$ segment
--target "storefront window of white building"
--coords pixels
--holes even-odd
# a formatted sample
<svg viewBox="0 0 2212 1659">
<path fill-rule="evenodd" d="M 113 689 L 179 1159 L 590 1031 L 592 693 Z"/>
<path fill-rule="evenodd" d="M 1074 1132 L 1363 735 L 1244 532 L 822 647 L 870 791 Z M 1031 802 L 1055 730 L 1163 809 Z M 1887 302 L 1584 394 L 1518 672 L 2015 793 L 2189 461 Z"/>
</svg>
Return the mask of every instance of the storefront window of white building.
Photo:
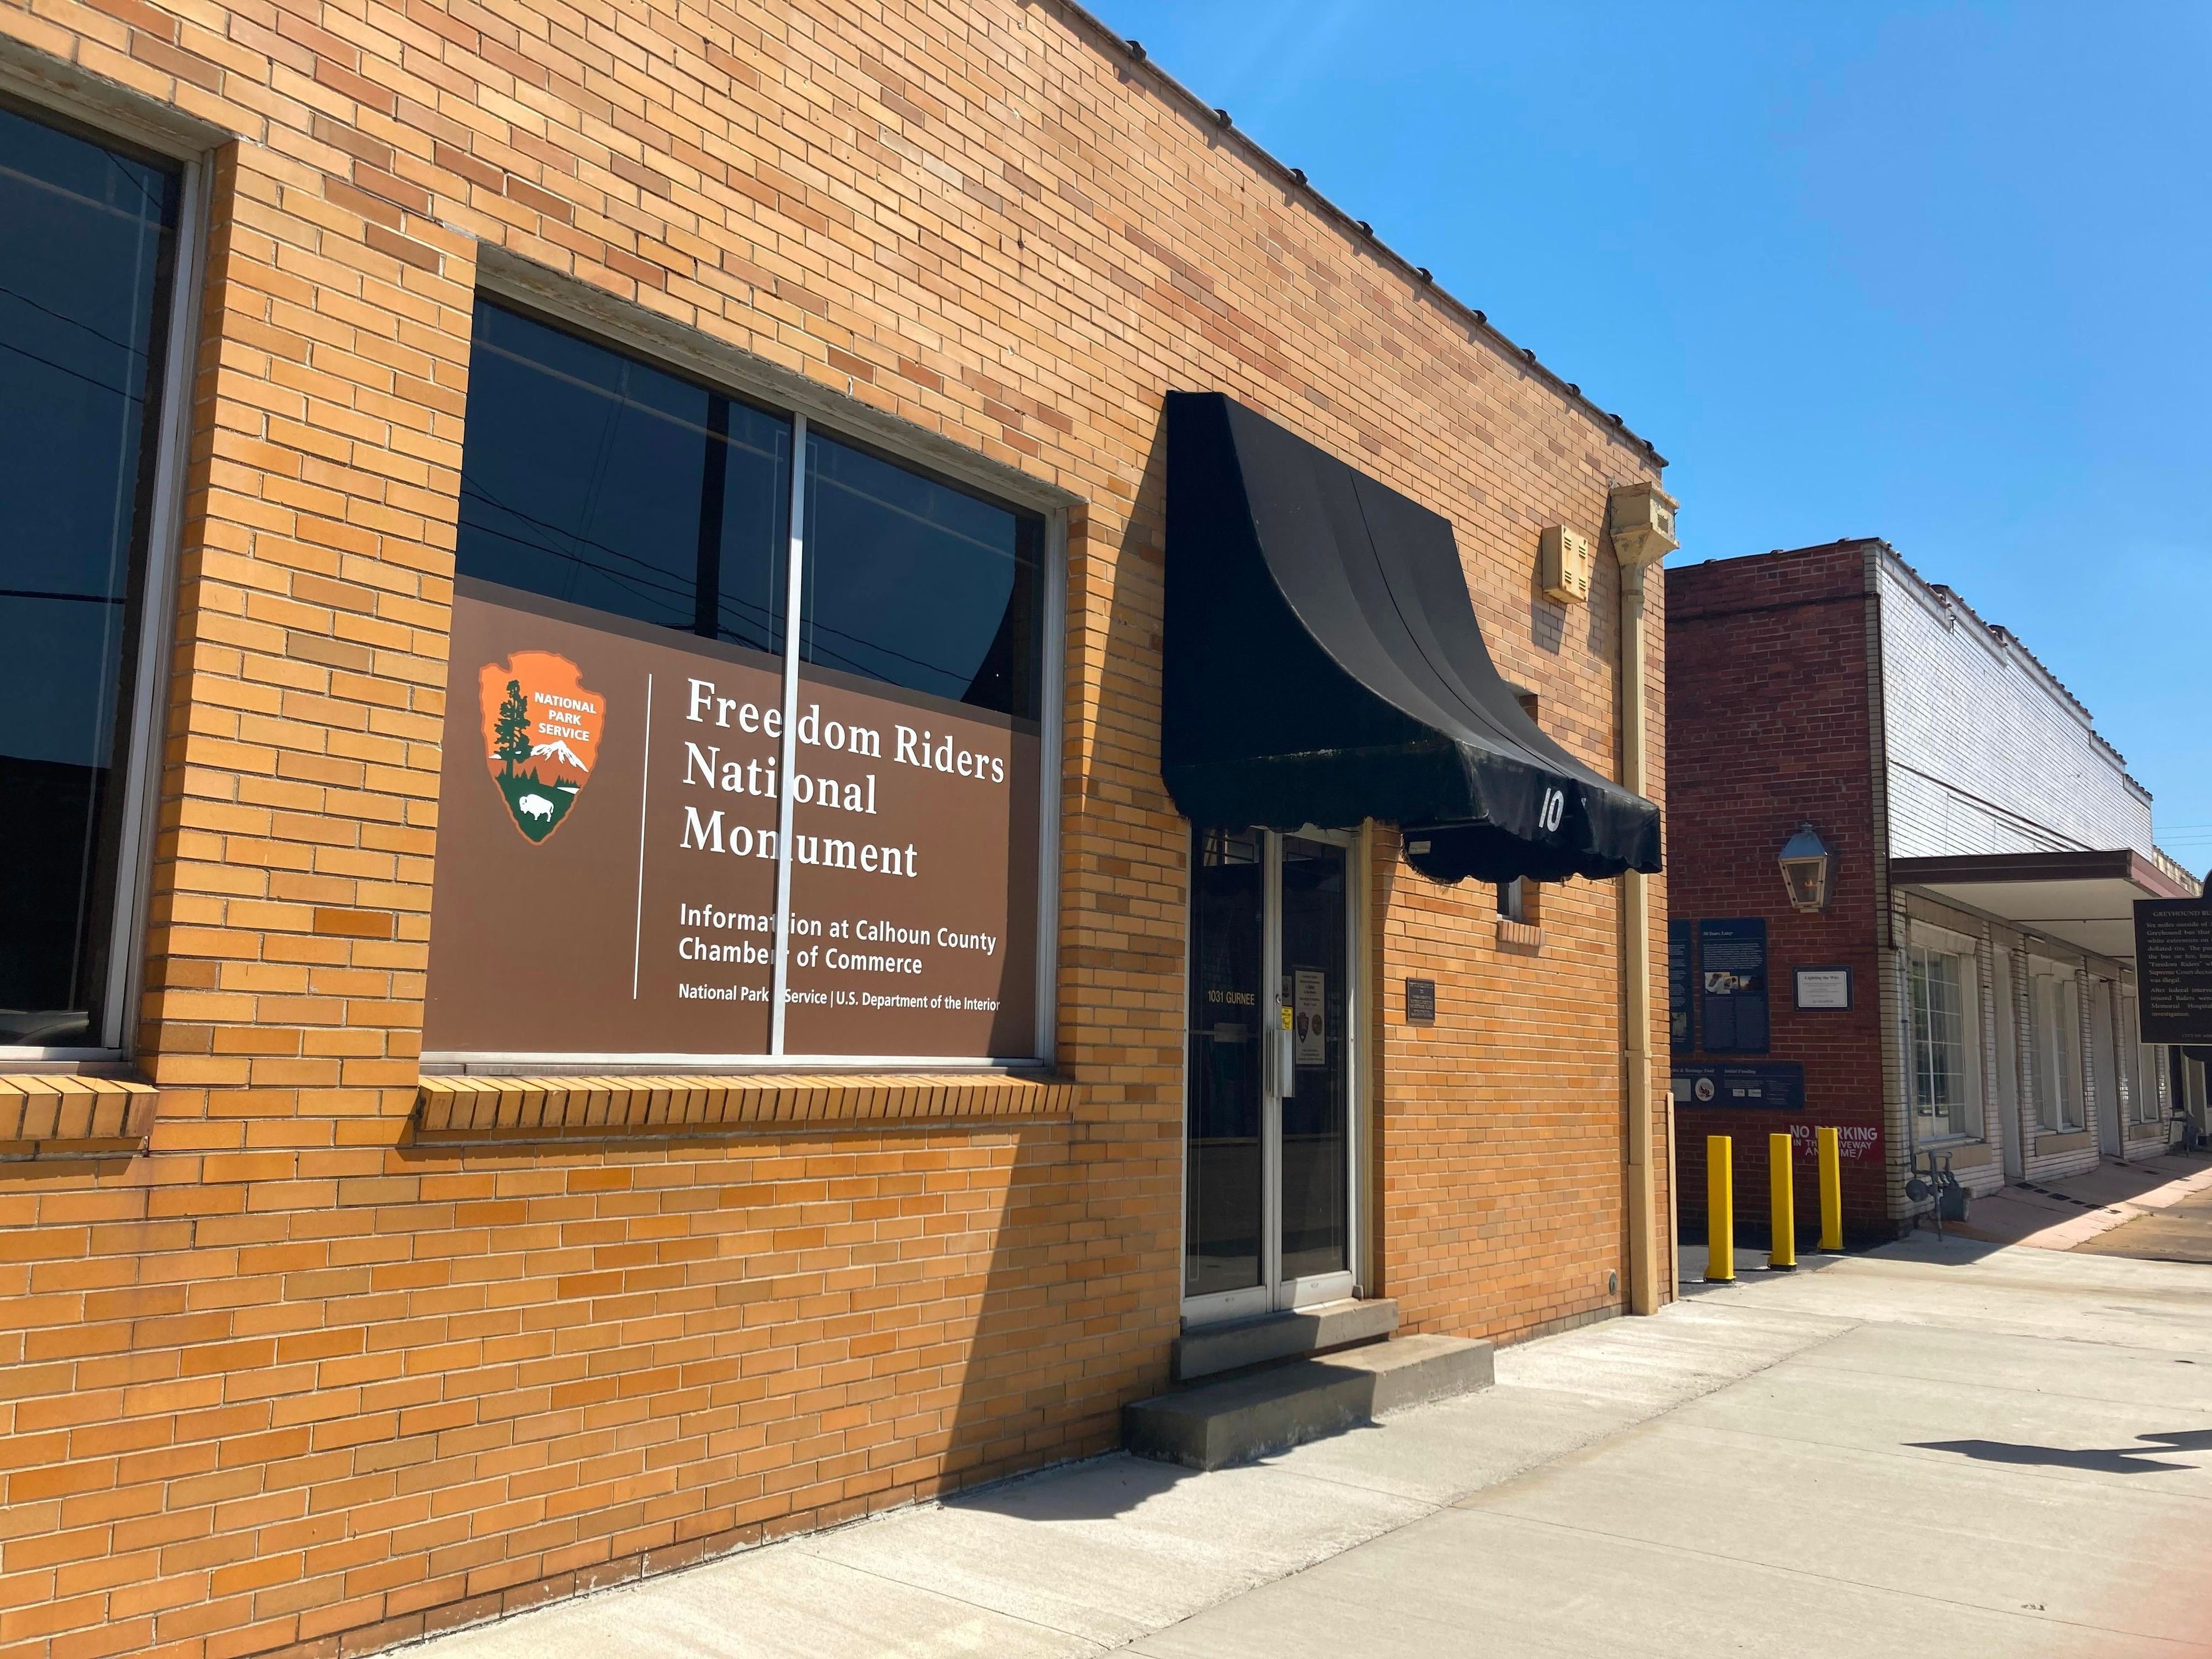
<svg viewBox="0 0 2212 1659">
<path fill-rule="evenodd" d="M 2118 1046 L 2123 1083 L 2135 1121 L 2143 1124 L 2155 1123 L 2163 1116 L 2153 1068 L 2148 1063 L 2148 1057 L 2140 1041 L 2139 1002 L 2134 991 L 2122 988 L 2116 994 L 2120 1027 Z"/>
<path fill-rule="evenodd" d="M 0 109 L 0 800 L 6 803 L 5 857 L 0 857 L 0 1047 L 55 1054 L 112 1049 L 122 1041 L 135 868 L 133 752 L 151 718 L 149 682 L 159 654 L 148 641 L 167 358 L 179 252 L 184 171 L 3 106 Z"/>
<path fill-rule="evenodd" d="M 2082 1079 L 2080 1047 L 2081 1009 L 2078 981 L 2058 969 L 2046 969 L 2036 973 L 2033 981 L 2039 1120 L 2043 1129 L 2052 1132 L 2075 1131 L 2082 1127 Z"/>
<path fill-rule="evenodd" d="M 1911 1066 L 1917 1138 L 1926 1139 L 1978 1133 L 1978 1079 L 1974 1042 L 1974 957 L 1964 953 L 1916 942 L 1908 951 L 1907 1000 L 1911 1044 Z"/>
</svg>

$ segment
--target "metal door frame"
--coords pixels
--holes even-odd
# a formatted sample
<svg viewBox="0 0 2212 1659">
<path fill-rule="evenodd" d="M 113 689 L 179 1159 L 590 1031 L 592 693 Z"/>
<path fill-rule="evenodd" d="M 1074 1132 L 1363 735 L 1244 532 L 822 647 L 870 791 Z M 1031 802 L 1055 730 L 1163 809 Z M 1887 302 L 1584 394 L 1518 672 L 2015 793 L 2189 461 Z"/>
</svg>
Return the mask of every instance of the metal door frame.
<svg viewBox="0 0 2212 1659">
<path fill-rule="evenodd" d="M 1282 846 L 1285 832 L 1261 830 L 1262 926 L 1261 989 L 1264 998 L 1261 1090 L 1261 1192 L 1260 1283 L 1251 1286 L 1182 1299 L 1185 1326 L 1215 1322 L 1358 1295 L 1362 1276 L 1364 1231 L 1365 1125 L 1364 963 L 1366 920 L 1366 836 L 1356 831 L 1321 830 L 1310 825 L 1287 834 L 1337 846 L 1345 852 L 1346 927 L 1344 1064 L 1346 1086 L 1346 1268 L 1286 1282 L 1282 1277 L 1281 1084 L 1289 1049 L 1282 1029 Z M 1187 900 L 1185 933 L 1185 992 L 1181 1008 L 1184 1120 L 1179 1230 L 1188 1225 L 1189 979 L 1195 911 Z M 1197 880 L 1194 834 L 1191 882 Z"/>
</svg>

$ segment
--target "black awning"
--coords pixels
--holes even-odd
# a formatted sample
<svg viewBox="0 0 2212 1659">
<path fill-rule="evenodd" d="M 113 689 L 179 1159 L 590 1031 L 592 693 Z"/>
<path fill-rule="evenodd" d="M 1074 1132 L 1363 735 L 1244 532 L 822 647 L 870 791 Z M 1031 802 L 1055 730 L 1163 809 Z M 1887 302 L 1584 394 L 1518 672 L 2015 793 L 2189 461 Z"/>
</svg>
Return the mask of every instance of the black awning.
<svg viewBox="0 0 2212 1659">
<path fill-rule="evenodd" d="M 1403 825 L 1410 861 L 1437 880 L 1598 878 L 1661 868 L 1658 808 L 1588 769 L 1540 731 L 1495 670 L 1479 629 L 1449 522 L 1219 393 L 1169 393 L 1163 773 L 1178 808 L 1202 826 L 1352 827 L 1368 817 Z"/>
</svg>

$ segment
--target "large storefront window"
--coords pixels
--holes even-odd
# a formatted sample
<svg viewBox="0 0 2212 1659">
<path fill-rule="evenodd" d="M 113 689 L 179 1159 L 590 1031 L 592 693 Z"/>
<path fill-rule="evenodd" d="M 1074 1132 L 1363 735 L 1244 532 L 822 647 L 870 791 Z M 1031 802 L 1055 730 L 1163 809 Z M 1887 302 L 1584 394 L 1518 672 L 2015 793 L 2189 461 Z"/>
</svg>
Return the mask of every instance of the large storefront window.
<svg viewBox="0 0 2212 1659">
<path fill-rule="evenodd" d="M 801 649 L 803 661 L 963 705 L 1030 720 L 1037 719 L 1041 521 L 953 489 L 848 444 L 813 433 L 808 445 L 807 546 Z"/>
<path fill-rule="evenodd" d="M 2037 1092 L 2039 1122 L 2044 1129 L 2055 1132 L 2075 1130 L 2082 1127 L 2082 1077 L 2079 1035 L 2081 1023 L 2079 982 L 2074 976 L 2052 969 L 2036 972 L 2032 981 L 2032 1001 L 2036 1043 Z"/>
<path fill-rule="evenodd" d="M 606 613 L 775 653 L 781 651 L 791 422 L 498 307 L 477 306 L 460 515 L 459 574 Z"/>
<path fill-rule="evenodd" d="M 1978 1133 L 1977 1073 L 1972 1044 L 1974 958 L 1962 953 L 1914 945 L 1908 952 L 1907 999 L 1911 1042 L 1912 1091 L 1917 1137 L 1936 1139 Z"/>
<path fill-rule="evenodd" d="M 489 301 L 479 303 L 465 445 L 447 733 L 424 1040 L 433 1054 L 462 1057 L 1027 1059 L 1039 1055 L 1043 520 Z M 786 629 L 792 558 L 799 572 L 797 628 Z"/>
<path fill-rule="evenodd" d="M 112 1048 L 121 1038 L 118 925 L 126 874 L 129 762 L 152 519 L 165 349 L 177 247 L 180 180 L 176 172 L 0 106 L 0 812 L 4 812 L 6 852 L 0 859 L 0 1047 Z"/>
</svg>

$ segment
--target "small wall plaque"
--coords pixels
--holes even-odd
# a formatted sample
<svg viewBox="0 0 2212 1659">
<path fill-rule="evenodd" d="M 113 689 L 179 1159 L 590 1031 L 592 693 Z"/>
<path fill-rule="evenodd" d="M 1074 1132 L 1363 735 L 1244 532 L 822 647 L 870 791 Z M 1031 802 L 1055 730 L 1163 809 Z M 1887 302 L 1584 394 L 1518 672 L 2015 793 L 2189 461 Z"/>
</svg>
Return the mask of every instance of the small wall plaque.
<svg viewBox="0 0 2212 1659">
<path fill-rule="evenodd" d="M 1405 981 L 1405 1016 L 1407 1024 L 1434 1024 L 1436 1018 L 1436 982 L 1430 979 L 1408 978 Z"/>
<path fill-rule="evenodd" d="M 1848 966 L 1801 967 L 1795 970 L 1795 1006 L 1800 1010 L 1850 1010 L 1853 1005 L 1852 969 Z"/>
</svg>

